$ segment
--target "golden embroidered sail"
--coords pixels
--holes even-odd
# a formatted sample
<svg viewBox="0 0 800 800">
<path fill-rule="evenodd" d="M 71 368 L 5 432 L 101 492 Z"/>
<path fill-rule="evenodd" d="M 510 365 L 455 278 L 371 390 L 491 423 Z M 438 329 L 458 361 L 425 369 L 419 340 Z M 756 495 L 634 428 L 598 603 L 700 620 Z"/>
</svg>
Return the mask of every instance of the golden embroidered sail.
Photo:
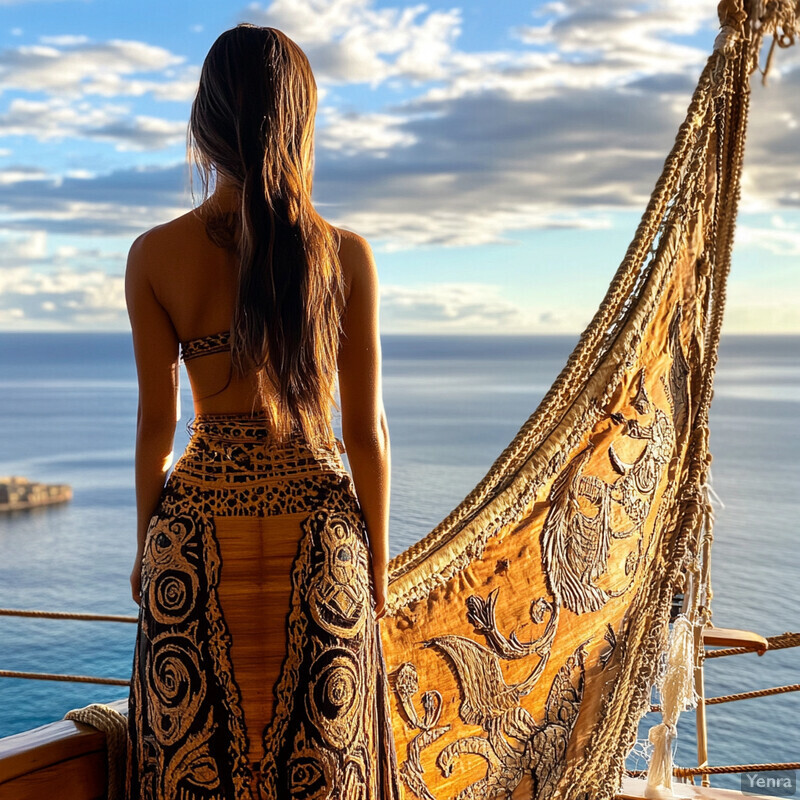
<svg viewBox="0 0 800 800">
<path fill-rule="evenodd" d="M 737 208 L 750 86 L 763 36 L 772 33 L 780 46 L 791 44 L 797 29 L 796 3 L 724 1 L 718 5 L 721 29 L 637 232 L 596 314 L 547 396 L 473 492 L 429 535 L 391 561 L 389 611 L 381 631 L 392 690 L 393 725 L 405 797 L 426 800 L 611 798 L 617 788 L 642 715 L 647 711 L 659 657 L 668 642 L 670 603 L 691 573 L 705 580 L 702 557 L 708 537 L 708 416 Z M 698 619 L 706 612 L 703 591 L 695 591 L 691 613 Z"/>
</svg>

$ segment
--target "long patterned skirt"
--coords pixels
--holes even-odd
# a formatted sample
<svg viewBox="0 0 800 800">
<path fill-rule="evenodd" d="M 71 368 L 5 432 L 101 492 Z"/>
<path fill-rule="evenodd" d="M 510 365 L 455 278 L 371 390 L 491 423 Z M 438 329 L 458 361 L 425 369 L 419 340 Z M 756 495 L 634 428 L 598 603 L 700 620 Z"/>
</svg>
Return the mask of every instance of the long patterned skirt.
<svg viewBox="0 0 800 800">
<path fill-rule="evenodd" d="M 126 798 L 132 800 L 394 800 L 400 796 L 378 622 L 374 620 L 369 544 L 352 481 L 337 453 L 313 451 L 297 439 L 279 447 L 271 438 L 264 419 L 233 415 L 196 415 L 189 444 L 171 472 L 147 531 L 142 567 L 142 592 L 129 702 Z"/>
</svg>

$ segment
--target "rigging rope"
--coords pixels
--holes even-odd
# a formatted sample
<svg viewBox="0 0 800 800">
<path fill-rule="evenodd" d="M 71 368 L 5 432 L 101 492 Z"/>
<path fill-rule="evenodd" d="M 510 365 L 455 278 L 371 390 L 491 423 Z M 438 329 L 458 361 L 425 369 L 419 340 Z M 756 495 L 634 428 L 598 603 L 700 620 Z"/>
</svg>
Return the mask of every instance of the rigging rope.
<svg viewBox="0 0 800 800">
<path fill-rule="evenodd" d="M 0 608 L 0 616 L 11 616 L 35 618 L 66 619 L 92 621 L 101 621 L 135 623 L 138 621 L 138 617 L 134 616 L 90 613 L 66 612 L 59 612 L 30 609 L 22 609 Z"/>
<path fill-rule="evenodd" d="M 769 637 L 767 637 L 768 647 L 768 651 L 797 647 L 800 646 L 800 632 L 786 632 L 782 634 Z M 706 659 L 753 652 L 751 648 L 738 647 L 706 651 L 704 657 Z"/>
<path fill-rule="evenodd" d="M 127 679 L 107 678 L 90 676 L 46 673 L 30 672 L 6 670 L 0 670 L 0 677 L 71 682 L 93 683 L 97 684 L 129 686 L 131 682 Z"/>
<path fill-rule="evenodd" d="M 705 706 L 747 699 L 751 699 L 769 696 L 798 691 L 800 691 L 800 683 L 744 692 L 719 696 L 705 699 L 704 702 Z M 661 706 L 657 704 L 653 704 L 650 708 L 650 712 L 656 712 L 661 710 Z"/>
</svg>

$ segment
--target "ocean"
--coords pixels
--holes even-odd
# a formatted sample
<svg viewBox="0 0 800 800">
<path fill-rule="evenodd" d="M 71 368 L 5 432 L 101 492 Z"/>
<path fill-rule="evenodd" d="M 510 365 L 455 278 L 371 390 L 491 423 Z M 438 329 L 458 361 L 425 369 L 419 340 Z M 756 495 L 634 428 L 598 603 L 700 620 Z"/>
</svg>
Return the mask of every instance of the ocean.
<svg viewBox="0 0 800 800">
<path fill-rule="evenodd" d="M 0 475 L 22 475 L 34 480 L 72 484 L 75 496 L 70 504 L 0 517 L 0 607 L 136 614 L 128 583 L 136 544 L 133 472 L 137 386 L 129 334 L 0 333 Z M 719 499 L 712 568 L 714 624 L 749 629 L 768 635 L 800 629 L 798 498 L 800 491 L 800 337 L 724 337 L 711 416 L 712 482 Z M 534 409 L 561 369 L 577 337 L 472 337 L 385 336 L 384 340 L 384 394 L 391 435 L 393 466 L 391 546 L 394 555 L 419 539 L 454 508 L 483 475 Z M 133 624 L 0 618 L 0 669 L 129 677 L 135 631 Z M 710 763 L 716 764 L 798 760 L 800 752 L 800 693 L 709 707 Z M 71 708 L 124 697 L 124 687 L 0 678 L 0 737 L 61 718 Z M 753 654 L 707 662 L 707 696 L 798 682 L 800 651 L 782 650 L 759 657 Z M 694 764 L 693 713 L 681 717 L 677 762 Z M 182 374 L 182 419 L 176 434 L 176 459 L 189 437 L 185 427 L 193 414 L 186 372 Z M 713 785 L 738 787 L 739 777 L 713 778 Z"/>
</svg>

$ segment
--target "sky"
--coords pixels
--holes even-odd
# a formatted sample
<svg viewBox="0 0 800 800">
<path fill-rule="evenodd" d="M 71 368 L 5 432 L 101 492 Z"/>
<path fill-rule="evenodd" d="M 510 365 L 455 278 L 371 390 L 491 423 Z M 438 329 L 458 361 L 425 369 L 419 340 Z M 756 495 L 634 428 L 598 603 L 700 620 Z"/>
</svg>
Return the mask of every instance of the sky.
<svg viewBox="0 0 800 800">
<path fill-rule="evenodd" d="M 717 34 L 716 0 L 606 0 L 407 2 L 400 0 L 276 0 L 249 4 L 223 0 L 0 0 L 0 330 L 127 330 L 123 278 L 128 247 L 142 231 L 188 211 L 193 205 L 186 163 L 186 124 L 204 55 L 219 33 L 243 21 L 281 28 L 308 54 L 319 88 L 313 200 L 324 217 L 367 238 L 376 256 L 382 287 L 381 329 L 387 333 L 578 333 L 588 323 L 629 245 Z M 766 87 L 753 75 L 750 124 L 725 328 L 734 333 L 800 333 L 800 48 L 777 49 Z"/>
</svg>

